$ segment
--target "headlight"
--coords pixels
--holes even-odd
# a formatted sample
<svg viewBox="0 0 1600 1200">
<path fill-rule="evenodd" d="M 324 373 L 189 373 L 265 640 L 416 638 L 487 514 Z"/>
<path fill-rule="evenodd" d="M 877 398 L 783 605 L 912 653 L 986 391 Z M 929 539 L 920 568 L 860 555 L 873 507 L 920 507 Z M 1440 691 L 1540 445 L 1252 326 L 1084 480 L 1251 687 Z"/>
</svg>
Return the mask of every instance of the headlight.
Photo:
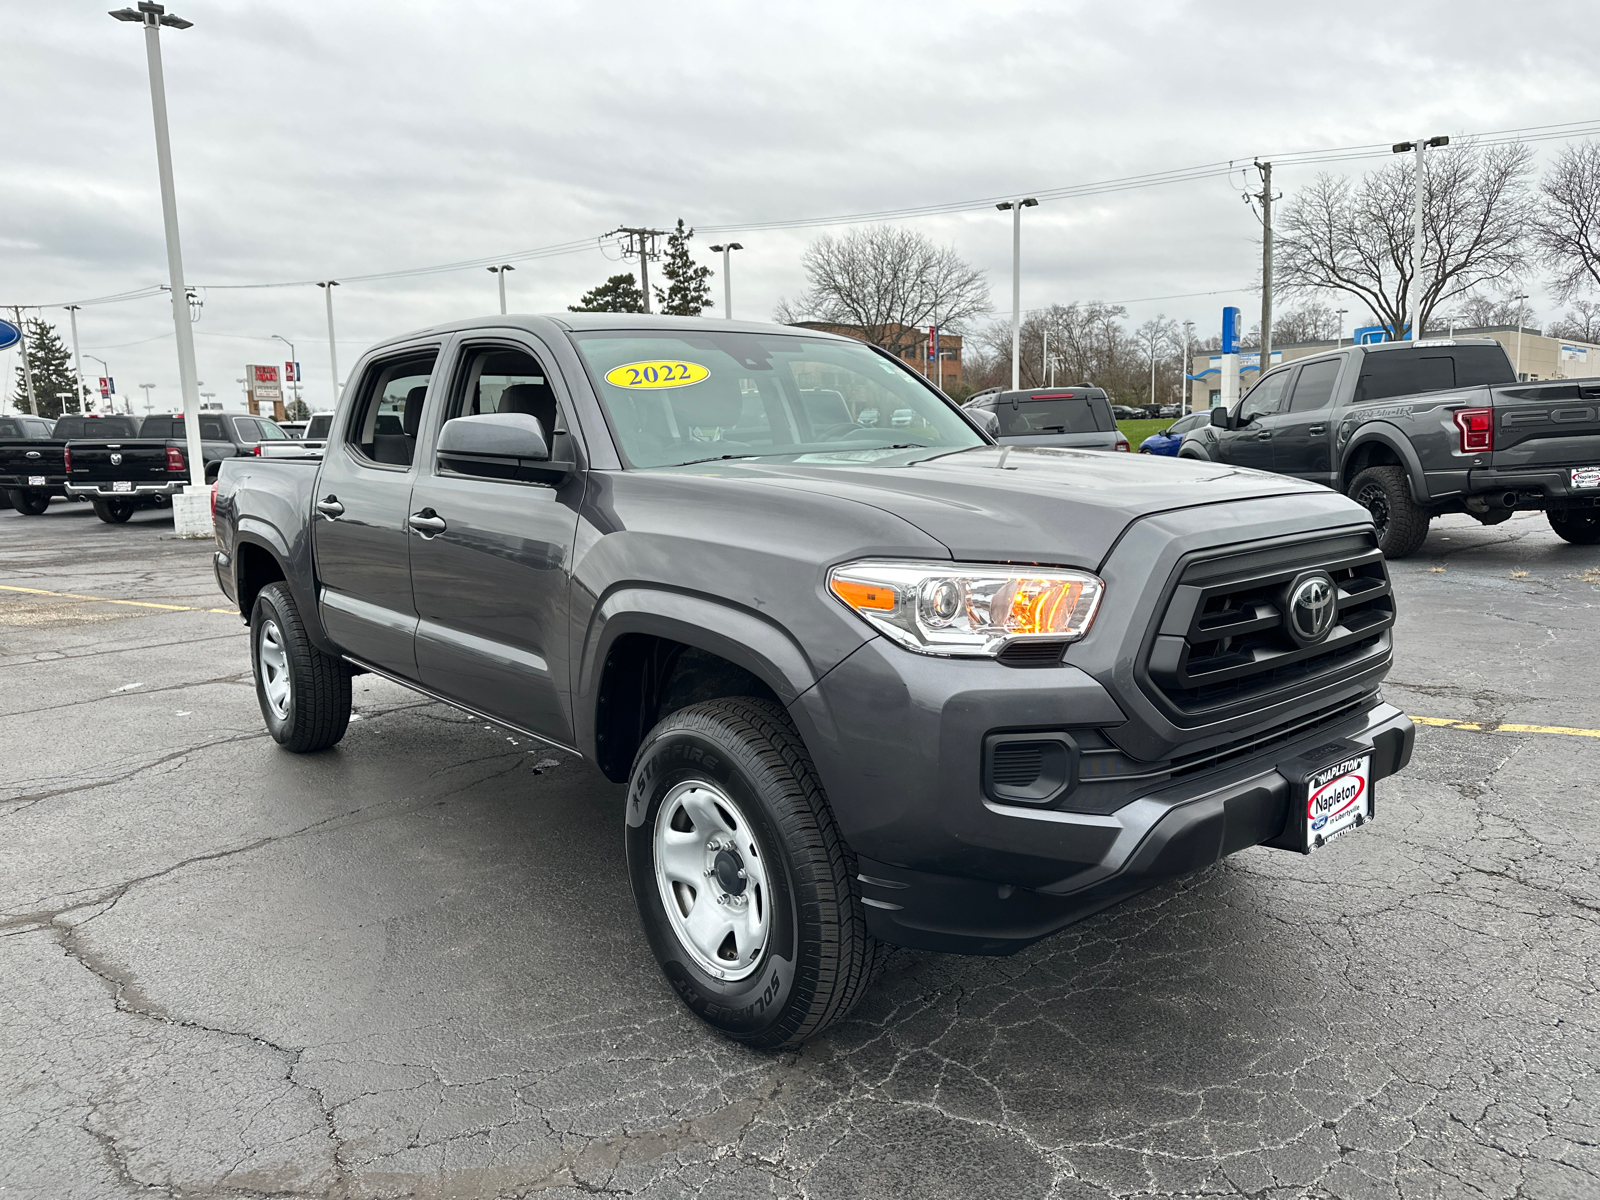
<svg viewBox="0 0 1600 1200">
<path fill-rule="evenodd" d="M 832 593 L 873 627 L 902 646 L 921 653 L 957 656 L 994 656 L 1010 642 L 1020 640 L 1077 640 L 1089 630 L 1104 591 L 1104 583 L 1092 573 L 1058 568 L 1029 568 L 976 564 L 872 560 L 839 565 L 831 570 L 827 582 Z"/>
</svg>

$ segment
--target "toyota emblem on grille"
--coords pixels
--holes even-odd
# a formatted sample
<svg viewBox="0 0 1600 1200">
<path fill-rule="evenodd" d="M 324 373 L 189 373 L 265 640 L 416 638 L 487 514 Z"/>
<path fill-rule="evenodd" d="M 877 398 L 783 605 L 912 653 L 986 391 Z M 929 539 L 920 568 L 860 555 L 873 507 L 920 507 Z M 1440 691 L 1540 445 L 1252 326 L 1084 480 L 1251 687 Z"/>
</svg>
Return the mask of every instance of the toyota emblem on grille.
<svg viewBox="0 0 1600 1200">
<path fill-rule="evenodd" d="M 1324 639 L 1333 625 L 1336 614 L 1336 588 L 1330 576 L 1322 572 L 1304 574 L 1296 579 L 1288 590 L 1286 617 L 1291 635 L 1303 645 L 1313 644 Z"/>
<path fill-rule="evenodd" d="M 123 454 L 114 452 L 110 454 L 110 461 L 112 465 L 121 465 L 123 458 Z"/>
</svg>

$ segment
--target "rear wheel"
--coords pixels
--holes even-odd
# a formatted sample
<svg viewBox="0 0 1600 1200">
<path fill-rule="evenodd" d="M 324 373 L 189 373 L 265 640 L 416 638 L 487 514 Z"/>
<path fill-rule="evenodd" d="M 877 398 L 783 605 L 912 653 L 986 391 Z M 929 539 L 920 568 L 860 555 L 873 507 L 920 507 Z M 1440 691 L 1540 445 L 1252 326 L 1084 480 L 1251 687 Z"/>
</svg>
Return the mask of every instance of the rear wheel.
<svg viewBox="0 0 1600 1200">
<path fill-rule="evenodd" d="M 1558 536 L 1570 543 L 1578 545 L 1589 545 L 1600 544 L 1600 508 L 1580 509 L 1551 509 L 1547 511 L 1547 518 L 1552 529 Z"/>
<path fill-rule="evenodd" d="M 26 515 L 42 515 L 47 509 L 50 502 L 50 493 L 29 489 L 9 489 L 7 495 L 13 507 L 20 513 Z"/>
<path fill-rule="evenodd" d="M 97 499 L 92 502 L 96 516 L 105 523 L 124 523 L 128 521 L 134 510 L 134 506 L 131 501 L 121 500 L 103 500 Z"/>
<path fill-rule="evenodd" d="M 251 628 L 252 660 L 259 703 L 269 734 L 289 751 L 301 753 L 324 749 L 337 743 L 347 730 L 352 704 L 351 676 L 348 667 L 334 656 L 322 652 L 310 642 L 286 584 L 275 583 L 261 589 L 252 611 Z"/>
<path fill-rule="evenodd" d="M 880 957 L 880 945 L 867 931 L 852 855 L 840 835 L 805 746 L 781 707 L 769 701 L 740 698 L 706 702 L 671 713 L 650 732 L 636 757 L 630 779 L 626 837 L 631 881 L 647 938 L 669 982 L 692 1012 L 730 1038 L 765 1050 L 794 1047 L 843 1017 L 865 993 Z"/>
<path fill-rule="evenodd" d="M 1379 546 L 1388 559 L 1399 559 L 1409 556 L 1422 546 L 1428 533 L 1430 515 L 1413 500 L 1404 468 L 1393 465 L 1368 467 L 1355 476 L 1350 485 L 1347 494 L 1371 513 Z"/>
</svg>

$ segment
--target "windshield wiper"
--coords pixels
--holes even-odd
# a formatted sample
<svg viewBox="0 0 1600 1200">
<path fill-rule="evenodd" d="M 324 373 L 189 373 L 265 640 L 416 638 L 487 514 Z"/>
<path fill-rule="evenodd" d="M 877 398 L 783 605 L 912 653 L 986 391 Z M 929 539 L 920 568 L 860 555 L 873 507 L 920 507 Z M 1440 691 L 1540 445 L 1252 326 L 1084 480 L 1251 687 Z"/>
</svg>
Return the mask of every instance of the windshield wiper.
<svg viewBox="0 0 1600 1200">
<path fill-rule="evenodd" d="M 666 464 L 674 467 L 737 459 L 745 459 L 763 456 L 753 453 L 727 454 L 672 464 Z"/>
</svg>

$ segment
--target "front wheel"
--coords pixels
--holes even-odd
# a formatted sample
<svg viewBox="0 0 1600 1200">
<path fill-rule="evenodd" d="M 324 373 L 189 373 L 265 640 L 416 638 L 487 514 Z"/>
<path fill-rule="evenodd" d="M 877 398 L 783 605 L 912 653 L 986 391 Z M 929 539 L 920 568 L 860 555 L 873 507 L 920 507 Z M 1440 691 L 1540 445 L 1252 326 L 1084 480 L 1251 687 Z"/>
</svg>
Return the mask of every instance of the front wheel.
<svg viewBox="0 0 1600 1200">
<path fill-rule="evenodd" d="M 769 701 L 740 698 L 704 702 L 670 714 L 649 733 L 635 758 L 629 785 L 626 839 L 631 882 L 648 942 L 669 982 L 694 1014 L 732 1039 L 763 1049 L 790 1049 L 842 1018 L 863 995 L 877 966 L 881 946 L 867 931 L 852 855 L 840 835 L 806 748 L 782 708 Z"/>
<path fill-rule="evenodd" d="M 50 501 L 50 493 L 27 489 L 8 489 L 7 495 L 13 507 L 22 515 L 42 515 L 48 508 Z"/>
<path fill-rule="evenodd" d="M 288 586 L 274 582 L 261 590 L 252 609 L 251 628 L 252 661 L 259 703 L 269 734 L 290 752 L 303 753 L 324 749 L 337 743 L 347 730 L 352 706 L 351 674 L 344 662 L 319 650 L 308 638 Z"/>
<path fill-rule="evenodd" d="M 1585 509 L 1551 509 L 1547 511 L 1547 518 L 1552 529 L 1559 537 L 1572 544 L 1581 545 L 1600 544 L 1600 509 L 1589 508 Z"/>
<path fill-rule="evenodd" d="M 1398 560 L 1407 557 L 1421 547 L 1428 533 L 1430 515 L 1413 500 L 1404 468 L 1394 465 L 1379 465 L 1362 470 L 1351 482 L 1347 494 L 1371 513 L 1379 546 L 1386 558 Z"/>
<path fill-rule="evenodd" d="M 112 524 L 128 522 L 135 508 L 131 501 L 121 500 L 103 500 L 97 499 L 92 502 L 95 514 L 101 521 Z"/>
</svg>

